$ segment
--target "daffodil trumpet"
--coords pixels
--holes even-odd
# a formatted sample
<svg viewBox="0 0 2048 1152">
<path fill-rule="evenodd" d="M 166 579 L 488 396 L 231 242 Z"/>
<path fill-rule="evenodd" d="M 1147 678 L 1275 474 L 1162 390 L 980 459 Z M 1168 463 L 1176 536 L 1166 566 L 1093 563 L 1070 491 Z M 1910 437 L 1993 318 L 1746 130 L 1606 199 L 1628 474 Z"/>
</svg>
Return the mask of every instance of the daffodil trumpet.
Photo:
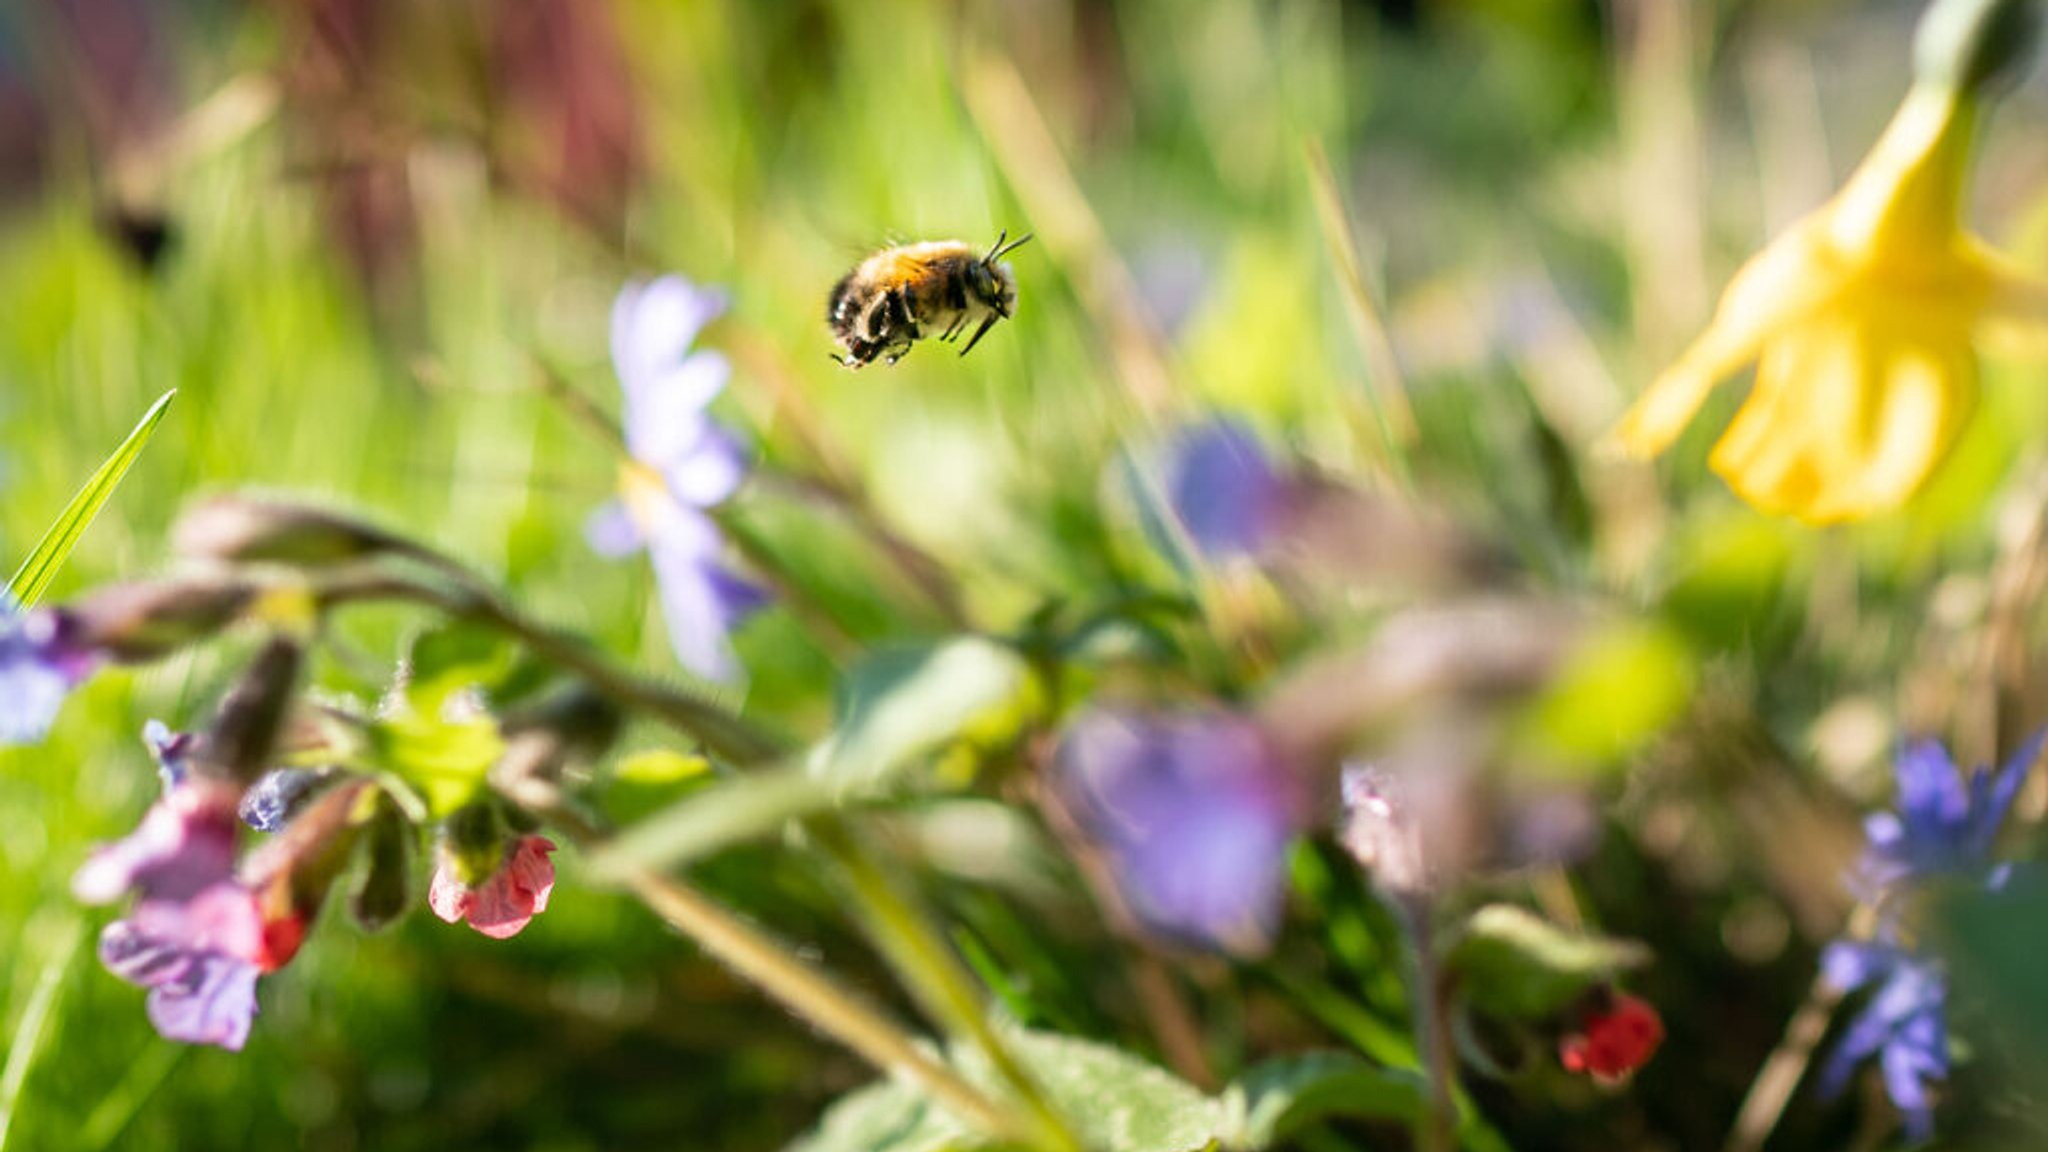
<svg viewBox="0 0 2048 1152">
<path fill-rule="evenodd" d="M 1730 282 L 1706 331 L 1656 379 L 1608 436 L 1613 450 L 1644 459 L 1668 449 L 1720 381 L 1756 361 L 1753 389 L 1710 455 L 1710 465 L 1742 498 L 1762 510 L 1818 524 L 1864 518 L 1896 508 L 1920 489 L 1948 452 L 1974 406 L 1978 390 L 1977 340 L 2048 335 L 2048 287 L 1960 226 L 1960 206 L 1979 101 L 1961 87 L 1923 79 L 1910 93 L 1870 154 L 1837 195 L 1754 256 Z"/>
</svg>

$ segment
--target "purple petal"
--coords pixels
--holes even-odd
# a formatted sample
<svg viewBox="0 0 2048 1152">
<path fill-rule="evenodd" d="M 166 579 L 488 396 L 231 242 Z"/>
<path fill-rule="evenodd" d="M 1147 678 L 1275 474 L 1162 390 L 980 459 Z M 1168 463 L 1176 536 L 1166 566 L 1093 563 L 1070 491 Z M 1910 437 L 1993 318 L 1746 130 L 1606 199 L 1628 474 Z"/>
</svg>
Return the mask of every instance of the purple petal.
<svg viewBox="0 0 2048 1152">
<path fill-rule="evenodd" d="M 624 414 L 624 431 L 629 452 L 635 458 L 656 468 L 665 468 L 687 455 L 701 439 L 709 421 L 704 409 L 724 387 L 730 375 L 729 363 L 718 353 L 703 350 L 641 384 L 637 397 Z"/>
<path fill-rule="evenodd" d="M 161 721 L 152 719 L 144 725 L 143 740 L 157 766 L 166 794 L 185 781 L 190 758 L 198 747 L 198 738 L 195 734 L 174 732 Z"/>
<path fill-rule="evenodd" d="M 709 508 L 725 500 L 737 490 L 747 471 L 747 455 L 736 438 L 715 424 L 705 421 L 696 442 L 687 451 L 662 464 L 661 470 L 671 494 L 686 505 L 698 508 Z"/>
<path fill-rule="evenodd" d="M 1993 774 L 1981 772 L 1977 780 L 1985 782 L 1972 812 L 1971 850 L 1980 855 L 1988 853 L 2019 789 L 2041 754 L 2044 738 L 2048 738 L 2048 728 L 2034 734 Z"/>
<path fill-rule="evenodd" d="M 69 678 L 52 668 L 19 654 L 11 652 L 0 641 L 0 747 L 39 742 L 47 734 L 72 686 Z"/>
<path fill-rule="evenodd" d="M 1275 528 L 1284 500 L 1284 486 L 1250 429 L 1234 422 L 1219 420 L 1188 431 L 1169 450 L 1165 467 L 1167 499 L 1198 551 L 1212 560 L 1255 553 L 1264 545 Z"/>
<path fill-rule="evenodd" d="M 1820 960 L 1822 974 L 1829 984 L 1842 993 L 1851 992 L 1889 971 L 1895 962 L 1895 953 L 1888 947 L 1853 941 L 1835 941 L 1823 950 Z"/>
<path fill-rule="evenodd" d="M 1099 711 L 1079 718 L 1062 741 L 1059 757 L 1060 781 L 1078 817 L 1106 850 L 1131 908 L 1155 930 L 1190 942 L 1240 952 L 1254 952 L 1269 939 L 1281 913 L 1285 887 L 1285 850 L 1298 825 L 1292 778 L 1270 754 L 1261 734 L 1248 722 L 1224 715 L 1152 719 Z"/>
<path fill-rule="evenodd" d="M 176 978 L 153 986 L 147 1000 L 147 1012 L 153 1026 L 163 1037 L 184 1042 L 215 1045 L 238 1052 L 245 1043 L 258 1008 L 255 993 L 258 970 L 250 964 L 218 953 L 196 957 L 195 962 Z"/>
<path fill-rule="evenodd" d="M 1898 787 L 1898 809 L 1910 839 L 1936 844 L 1946 839 L 1948 831 L 1962 826 L 1968 818 L 1969 797 L 1961 775 L 1943 747 L 1933 739 L 1910 742 L 1900 753 L 1895 764 Z"/>
<path fill-rule="evenodd" d="M 63 621 L 58 614 L 46 611 L 18 616 L 0 600 L 0 747 L 40 741 L 47 733 L 69 691 L 90 673 L 95 658 L 65 639 Z"/>
<path fill-rule="evenodd" d="M 181 942 L 150 934 L 129 920 L 117 920 L 108 924 L 100 936 L 98 947 L 99 958 L 108 971 L 122 980 L 144 987 L 150 987 L 181 976 L 193 963 L 199 953 Z"/>
<path fill-rule="evenodd" d="M 175 901 L 189 898 L 232 874 L 234 850 L 234 831 L 231 798 L 190 786 L 177 789 L 151 807 L 134 833 L 95 852 L 73 876 L 73 894 L 87 904 L 107 904 L 136 889 L 146 897 Z"/>
<path fill-rule="evenodd" d="M 620 559 L 637 554 L 645 545 L 640 529 L 622 502 L 614 500 L 601 506 L 590 514 L 584 524 L 585 539 L 597 554 L 608 559 Z"/>
<path fill-rule="evenodd" d="M 747 613 L 759 607 L 765 598 L 752 586 L 723 569 L 716 560 L 719 543 L 715 528 L 703 516 L 678 510 L 665 523 L 650 548 L 666 624 L 677 659 L 687 668 L 704 678 L 726 682 L 738 674 L 738 666 L 729 641 L 729 633 Z"/>
<path fill-rule="evenodd" d="M 611 347 L 614 364 L 626 396 L 629 411 L 639 407 L 665 374 L 682 365 L 702 327 L 725 309 L 723 294 L 699 288 L 680 276 L 669 275 L 647 283 L 627 283 L 614 302 L 611 324 Z"/>
</svg>

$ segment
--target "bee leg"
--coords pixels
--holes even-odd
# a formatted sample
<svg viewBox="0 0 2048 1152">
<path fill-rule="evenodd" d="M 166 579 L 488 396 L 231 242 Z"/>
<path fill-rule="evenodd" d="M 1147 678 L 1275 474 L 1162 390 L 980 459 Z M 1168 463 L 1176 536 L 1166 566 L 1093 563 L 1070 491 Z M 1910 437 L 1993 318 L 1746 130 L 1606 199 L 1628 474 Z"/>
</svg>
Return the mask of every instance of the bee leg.
<svg viewBox="0 0 2048 1152">
<path fill-rule="evenodd" d="M 890 294 L 894 314 L 908 332 L 910 340 L 914 341 L 923 337 L 921 326 L 916 317 L 908 306 L 908 302 L 900 289 Z"/>
<path fill-rule="evenodd" d="M 967 323 L 968 313 L 963 310 L 957 314 L 953 321 L 939 338 L 942 342 L 955 340 Z"/>
<path fill-rule="evenodd" d="M 963 358 L 975 346 L 986 332 L 1001 318 L 1000 314 L 991 312 L 983 321 L 960 354 Z"/>
</svg>

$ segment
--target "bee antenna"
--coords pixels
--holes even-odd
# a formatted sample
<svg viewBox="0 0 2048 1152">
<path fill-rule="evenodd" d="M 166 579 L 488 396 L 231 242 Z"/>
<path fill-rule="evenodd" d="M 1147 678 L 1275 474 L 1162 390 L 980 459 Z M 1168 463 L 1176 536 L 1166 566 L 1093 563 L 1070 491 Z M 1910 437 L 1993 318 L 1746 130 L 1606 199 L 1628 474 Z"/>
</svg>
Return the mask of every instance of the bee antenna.
<svg viewBox="0 0 2048 1152">
<path fill-rule="evenodd" d="M 1027 233 L 1012 242 L 1006 244 L 1007 230 L 1003 230 L 999 235 L 998 239 L 982 263 L 992 265 L 994 261 L 1014 250 L 1033 239 L 1035 233 Z"/>
</svg>

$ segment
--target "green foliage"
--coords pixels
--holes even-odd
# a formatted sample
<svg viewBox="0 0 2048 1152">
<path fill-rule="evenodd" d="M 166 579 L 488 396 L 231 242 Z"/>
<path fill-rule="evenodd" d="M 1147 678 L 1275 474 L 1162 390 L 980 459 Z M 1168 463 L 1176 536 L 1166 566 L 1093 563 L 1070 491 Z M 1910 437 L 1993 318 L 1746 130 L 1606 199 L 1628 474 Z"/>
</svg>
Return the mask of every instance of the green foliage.
<svg viewBox="0 0 2048 1152">
<path fill-rule="evenodd" d="M 1681 639 L 1668 628 L 1652 622 L 1622 621 L 1610 623 L 1581 642 L 1539 697 L 1531 703 L 1522 718 L 1522 745 L 1549 765 L 1617 767 L 1679 715 L 1689 701 L 1696 675 L 1693 657 Z"/>
<path fill-rule="evenodd" d="M 175 389 L 160 396 L 129 434 L 78 491 L 11 578 L 4 594 L 16 608 L 29 608 L 39 600 L 96 516 L 112 497 L 116 488 L 147 444 L 166 413 L 175 394 Z"/>
<path fill-rule="evenodd" d="M 1306 1126 L 1333 1117 L 1350 1117 L 1407 1126 L 1427 1107 L 1427 1086 L 1418 1073 L 1380 1067 L 1345 1053 L 1309 1053 L 1275 1059 L 1248 1069 L 1221 1096 L 1225 1116 L 1223 1143 L 1226 1148 L 1246 1152 L 1277 1147 Z"/>
<path fill-rule="evenodd" d="M 1482 1013 L 1512 1020 L 1535 1021 L 1557 1014 L 1589 990 L 1649 961 L 1649 951 L 1638 943 L 1569 932 L 1518 906 L 1494 904 L 1480 909 L 1470 917 L 1444 959 L 1446 974 L 1456 982 L 1457 994 Z"/>
<path fill-rule="evenodd" d="M 883 650 L 864 658 L 844 676 L 834 731 L 810 753 L 811 773 L 843 794 L 873 792 L 887 785 L 896 773 L 959 743 L 988 748 L 1010 741 L 1039 709 L 1041 695 L 1027 663 L 1014 649 L 983 637 L 961 637 L 932 646 Z"/>
<path fill-rule="evenodd" d="M 1217 1146 L 1225 1127 L 1225 1106 L 1171 1075 L 1112 1047 L 1062 1036 L 1012 1030 L 1008 1035 L 1020 1060 L 1061 1113 L 1074 1121 L 1089 1152 L 1196 1152 Z M 929 1103 L 919 1091 L 891 1081 L 862 1089 L 829 1108 L 816 1131 L 790 1148 L 789 1152 L 981 1152 L 1001 1146 L 979 1139 L 946 1111 Z M 994 1075 L 974 1056 L 962 1054 L 955 1063 L 970 1081 L 993 1089 Z"/>
</svg>

